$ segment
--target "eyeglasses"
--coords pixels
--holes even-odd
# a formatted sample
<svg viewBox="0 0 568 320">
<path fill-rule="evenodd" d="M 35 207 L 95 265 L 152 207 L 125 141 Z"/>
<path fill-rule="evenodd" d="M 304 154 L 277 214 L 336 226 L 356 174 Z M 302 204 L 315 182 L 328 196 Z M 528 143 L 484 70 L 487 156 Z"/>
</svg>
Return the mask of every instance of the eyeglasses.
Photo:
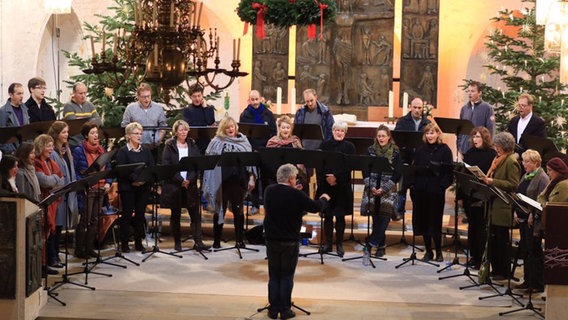
<svg viewBox="0 0 568 320">
<path fill-rule="evenodd" d="M 46 89 L 48 88 L 45 86 L 34 86 L 33 89 L 47 90 Z"/>
<path fill-rule="evenodd" d="M 520 108 L 525 108 L 529 106 L 530 105 L 524 104 L 518 104 L 516 105 Z"/>
</svg>

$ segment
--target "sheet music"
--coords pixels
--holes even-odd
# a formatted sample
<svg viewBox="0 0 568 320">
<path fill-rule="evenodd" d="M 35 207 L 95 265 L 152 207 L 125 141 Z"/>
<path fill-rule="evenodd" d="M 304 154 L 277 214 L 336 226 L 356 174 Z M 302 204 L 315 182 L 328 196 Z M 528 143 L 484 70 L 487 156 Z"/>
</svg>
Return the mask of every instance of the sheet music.
<svg viewBox="0 0 568 320">
<path fill-rule="evenodd" d="M 543 209 L 540 203 L 536 201 L 521 193 L 516 193 L 516 194 L 521 200 L 529 205 L 534 208 L 539 210 L 540 211 L 544 210 Z"/>
<path fill-rule="evenodd" d="M 484 180 L 487 177 L 483 171 L 477 166 L 472 166 L 464 162 L 463 162 L 466 168 L 476 177 L 480 180 Z"/>
</svg>

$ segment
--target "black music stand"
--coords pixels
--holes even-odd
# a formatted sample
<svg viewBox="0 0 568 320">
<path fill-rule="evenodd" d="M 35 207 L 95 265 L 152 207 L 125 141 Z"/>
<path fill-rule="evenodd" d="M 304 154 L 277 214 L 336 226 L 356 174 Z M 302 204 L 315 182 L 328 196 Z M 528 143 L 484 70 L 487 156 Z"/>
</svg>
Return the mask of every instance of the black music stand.
<svg viewBox="0 0 568 320">
<path fill-rule="evenodd" d="M 13 127 L 0 127 L 0 145 L 5 144 L 7 144 L 16 143 L 20 141 L 19 136 L 17 133 L 18 129 L 19 128 Z"/>
<path fill-rule="evenodd" d="M 489 205 L 493 202 L 493 200 L 498 198 L 507 204 L 511 204 L 512 202 L 511 198 L 505 192 L 498 188 L 494 186 L 489 186 L 484 183 L 474 181 L 470 181 L 478 186 L 478 191 L 485 199 L 489 199 L 485 202 Z M 483 296 L 478 298 L 480 300 L 497 297 L 509 296 L 516 302 L 521 306 L 525 306 L 515 297 L 521 295 L 513 293 L 511 289 L 510 282 L 512 276 L 513 275 L 509 274 L 508 279 L 508 286 L 506 290 L 502 293 L 497 290 L 492 284 L 491 280 L 489 279 L 488 285 L 497 292 L 496 294 L 487 296 Z M 488 226 L 492 225 L 491 224 L 491 216 L 488 212 Z M 489 226 L 488 229 L 488 242 L 490 238 Z M 511 214 L 511 223 L 514 218 L 514 214 Z M 491 256 L 491 250 L 490 252 L 489 256 Z M 511 250 L 511 247 L 508 248 Z"/>
<path fill-rule="evenodd" d="M 220 155 L 205 155 L 207 156 L 191 157 L 185 157 L 179 160 L 179 171 L 193 171 L 197 172 L 197 179 L 201 182 L 202 178 L 201 173 L 205 170 L 210 170 L 214 169 L 218 162 L 221 157 Z M 208 258 L 203 252 L 203 250 L 197 250 L 193 248 L 188 248 L 177 252 L 185 252 L 194 250 L 202 256 L 206 261 Z M 202 207 L 198 202 L 199 215 L 202 215 Z M 199 184 L 199 189 L 198 193 L 201 194 L 202 183 Z M 196 223 L 192 221 L 191 223 Z"/>
<path fill-rule="evenodd" d="M 345 167 L 345 155 L 337 152 L 313 150 L 303 150 L 304 158 L 305 156 L 304 163 L 305 165 L 318 170 L 340 169 Z M 337 254 L 332 252 L 325 252 L 323 246 L 323 241 L 324 221 L 325 212 L 320 212 L 320 223 L 319 244 L 319 248 L 317 252 L 303 254 L 299 254 L 300 257 L 306 257 L 317 254 L 320 255 L 320 260 L 321 264 L 324 264 L 323 259 L 323 254 L 332 256 L 341 257 Z M 325 239 L 333 244 L 333 238 L 331 239 Z"/>
<path fill-rule="evenodd" d="M 474 127 L 473 123 L 469 120 L 463 119 L 457 119 L 449 118 L 435 117 L 434 119 L 440 128 L 442 132 L 452 133 L 456 135 L 456 140 L 459 135 L 470 135 L 471 131 Z M 459 238 L 458 227 L 458 221 L 459 211 L 458 200 L 455 196 L 454 207 L 454 228 L 453 243 L 448 246 L 454 245 L 454 259 L 452 264 L 459 264 L 458 257 L 457 259 L 458 250 L 464 251 Z M 457 145 L 456 146 L 456 162 L 458 162 L 458 158 Z M 454 263 L 457 261 L 458 263 Z"/>
<path fill-rule="evenodd" d="M 105 147 L 108 147 L 110 139 L 115 138 L 115 139 L 119 139 L 125 136 L 125 129 L 122 127 L 101 127 L 100 130 L 105 141 Z"/>
<path fill-rule="evenodd" d="M 560 152 L 557 147 L 552 140 L 544 137 L 523 134 L 520 140 L 520 144 L 528 149 L 532 149 L 539 152 L 542 158 L 543 165 L 551 159 L 551 158 L 556 157 L 564 158 L 567 156 Z"/>
<path fill-rule="evenodd" d="M 138 177 L 135 182 L 139 182 L 152 183 L 154 188 L 152 192 L 152 235 L 154 239 L 154 245 L 151 251 L 145 251 L 150 254 L 141 261 L 144 262 L 154 255 L 156 253 L 160 253 L 181 258 L 183 257 L 172 252 L 161 251 L 158 245 L 158 223 L 157 200 L 157 189 L 159 182 L 172 177 L 179 169 L 177 165 L 155 165 L 144 168 L 140 175 Z"/>
<path fill-rule="evenodd" d="M 422 259 L 418 259 L 416 256 L 416 251 L 414 250 L 419 249 L 416 246 L 415 240 L 416 234 L 414 230 L 416 230 L 413 225 L 412 241 L 412 245 L 411 243 L 412 250 L 411 254 L 409 258 L 403 258 L 403 262 L 396 266 L 394 267 L 397 269 L 406 264 L 410 262 L 411 262 L 412 265 L 415 265 L 415 261 L 417 261 L 431 265 L 439 268 L 439 264 L 429 261 L 423 261 Z M 412 176 L 416 173 L 416 168 L 414 167 L 408 167 L 403 169 L 403 175 L 406 176 Z M 429 170 L 431 169 L 427 169 L 425 170 Z"/>
<path fill-rule="evenodd" d="M 78 119 L 64 120 L 68 125 L 69 127 L 69 136 L 72 136 L 80 134 L 83 125 L 87 122 L 92 120 L 94 119 L 88 118 L 76 118 Z"/>
<path fill-rule="evenodd" d="M 454 169 L 454 174 L 456 181 L 456 190 L 460 189 L 465 196 L 471 198 L 475 198 L 476 196 L 477 185 L 472 183 L 471 180 L 475 181 L 476 180 L 475 176 L 458 171 Z M 465 268 L 462 274 L 451 275 L 449 276 L 439 277 L 439 280 L 441 280 L 463 276 L 467 277 L 468 279 L 472 281 L 474 285 L 478 285 L 477 281 L 473 278 L 470 272 L 469 267 L 469 250 L 464 253 L 466 253 L 466 263 L 464 264 Z M 460 265 L 458 257 L 457 259 L 457 253 L 451 264 L 437 271 L 439 273 L 449 268 L 454 265 Z M 483 198 L 478 200 L 484 200 Z M 486 212 L 483 213 L 486 215 Z"/>
<path fill-rule="evenodd" d="M 88 277 L 89 273 L 110 277 L 113 275 L 103 273 L 95 272 L 90 269 L 88 263 L 89 255 L 86 255 L 84 267 L 83 271 L 74 273 L 68 273 L 68 250 L 66 250 L 65 259 L 65 266 L 64 273 L 61 281 L 55 283 L 53 287 L 48 290 L 52 292 L 66 284 L 70 284 L 95 291 L 95 288 L 87 285 L 88 283 Z M 97 182 L 101 179 L 104 179 L 108 174 L 108 172 L 104 171 L 92 175 L 83 179 L 74 181 L 55 191 L 52 195 L 55 197 L 67 196 L 69 192 L 82 190 Z M 82 284 L 71 281 L 70 276 L 85 273 L 85 284 Z M 68 237 L 69 231 L 69 223 L 66 223 L 66 237 Z M 69 241 L 66 238 L 66 246 Z"/>
<path fill-rule="evenodd" d="M 394 141 L 401 151 L 401 157 L 402 161 L 408 165 L 412 162 L 411 156 L 415 149 L 423 144 L 423 132 L 414 131 L 392 130 L 391 134 Z M 407 242 L 405 234 L 406 230 L 406 210 L 404 210 L 402 218 L 401 233 L 401 238 L 398 242 L 387 245 L 387 247 L 402 244 L 407 245 L 405 246 L 412 245 Z M 405 195 L 405 200 L 406 198 L 407 188 L 404 186 L 405 182 L 405 177 L 408 177 L 408 175 L 402 175 L 401 179 L 402 180 L 398 183 L 402 185 L 401 190 Z M 413 246 L 415 250 L 423 251 L 423 249 L 416 247 L 413 242 L 412 246 Z M 403 154 L 406 154 L 406 160 Z"/>
<path fill-rule="evenodd" d="M 297 123 L 299 124 L 294 124 L 293 131 L 293 135 L 295 135 L 302 140 L 306 139 L 315 140 L 324 140 L 322 128 L 319 124 L 301 124 Z"/>
<path fill-rule="evenodd" d="M 241 123 L 243 122 L 239 123 L 238 122 L 239 132 L 240 132 L 244 134 L 247 138 L 252 139 L 268 139 L 270 136 L 269 126 L 267 124 L 245 123 Z"/>
<path fill-rule="evenodd" d="M 33 140 L 37 136 L 41 134 L 47 133 L 54 121 L 44 121 L 34 122 L 23 126 L 18 128 L 17 135 L 21 141 L 29 140 Z"/>
<path fill-rule="evenodd" d="M 393 169 L 388 160 L 384 157 L 368 156 L 350 155 L 346 157 L 350 169 L 353 170 L 365 171 L 371 173 L 378 173 L 380 179 L 381 174 L 385 172 L 392 172 Z M 370 246 L 369 242 L 370 234 L 370 217 L 375 212 L 370 212 L 368 207 L 366 212 L 367 216 L 367 240 L 364 246 L 366 246 L 370 253 Z M 370 263 L 373 268 L 377 268 L 376 267 L 372 259 L 377 259 L 385 261 L 388 259 L 381 257 L 377 257 L 370 255 Z M 347 261 L 364 258 L 364 255 L 348 258 L 343 258 L 342 261 Z M 369 187 L 367 196 L 370 200 L 372 196 L 370 191 L 373 186 L 370 185 L 370 175 L 369 178 Z M 379 202 L 374 205 L 380 206 L 380 198 L 378 198 Z"/>
<path fill-rule="evenodd" d="M 217 165 L 221 167 L 257 167 L 260 163 L 260 154 L 256 152 L 224 152 L 221 156 Z M 213 249 L 213 252 L 224 251 L 234 249 L 236 249 L 240 259 L 242 259 L 241 249 L 255 252 L 259 252 L 259 249 L 249 248 L 240 248 L 235 241 L 235 245 L 232 247 Z M 248 226 L 248 216 L 246 220 Z M 244 230 L 242 230 L 243 234 L 244 236 Z"/>
<path fill-rule="evenodd" d="M 133 171 L 137 169 L 145 166 L 146 164 L 142 162 L 139 163 L 129 164 L 115 166 L 112 170 L 112 174 L 117 177 L 124 177 L 130 175 Z M 123 259 L 137 266 L 140 266 L 140 264 L 134 261 L 123 255 L 120 246 L 117 242 L 115 245 L 115 255 L 102 259 L 101 262 L 104 263 L 111 259 L 118 258 Z M 113 263 L 112 265 L 120 266 L 124 268 L 128 268 L 125 266 L 117 265 Z"/>
<path fill-rule="evenodd" d="M 199 126 L 190 126 L 190 130 L 188 134 L 188 136 L 197 141 L 199 139 L 205 139 L 209 140 L 215 137 L 216 135 L 217 127 Z"/>
</svg>

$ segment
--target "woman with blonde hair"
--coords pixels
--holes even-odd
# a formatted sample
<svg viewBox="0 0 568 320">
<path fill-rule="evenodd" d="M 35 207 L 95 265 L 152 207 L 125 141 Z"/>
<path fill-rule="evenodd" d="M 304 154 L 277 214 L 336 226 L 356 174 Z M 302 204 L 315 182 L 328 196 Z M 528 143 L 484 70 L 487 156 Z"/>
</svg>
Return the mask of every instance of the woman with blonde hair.
<svg viewBox="0 0 568 320">
<path fill-rule="evenodd" d="M 452 163 L 453 163 L 451 149 L 442 141 L 442 133 L 439 127 L 434 123 L 430 123 L 425 128 L 423 138 L 424 144 L 418 148 L 414 155 L 412 165 L 415 169 L 415 173 L 410 182 L 410 193 L 413 204 L 413 214 L 412 219 L 414 234 L 423 236 L 425 247 L 425 254 L 422 260 L 426 262 L 434 259 L 431 242 L 433 241 L 436 254 L 435 259 L 438 262 L 444 261 L 441 249 L 442 227 L 442 221 L 446 189 L 451 185 L 453 180 Z"/>
<path fill-rule="evenodd" d="M 215 213 L 213 218 L 214 230 L 214 239 L 213 248 L 219 249 L 224 222 L 224 215 L 230 204 L 230 209 L 234 216 L 234 223 L 236 243 L 236 247 L 241 248 L 246 248 L 244 241 L 244 226 L 243 203 L 246 193 L 252 191 L 255 186 L 255 169 L 252 167 L 216 167 L 215 169 L 205 171 L 204 176 L 204 184 L 203 191 L 209 205 Z M 216 135 L 209 144 L 206 151 L 206 155 L 220 155 L 226 152 L 251 152 L 252 148 L 246 136 L 238 131 L 238 126 L 235 120 L 230 116 L 222 119 L 219 124 Z"/>
</svg>

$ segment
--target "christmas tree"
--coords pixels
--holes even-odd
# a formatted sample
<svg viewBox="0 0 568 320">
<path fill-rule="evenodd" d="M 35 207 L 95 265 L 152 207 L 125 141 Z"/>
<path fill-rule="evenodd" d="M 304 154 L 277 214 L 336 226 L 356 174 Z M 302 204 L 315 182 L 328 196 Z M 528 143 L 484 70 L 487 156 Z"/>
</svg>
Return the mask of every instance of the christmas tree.
<svg viewBox="0 0 568 320">
<path fill-rule="evenodd" d="M 483 99 L 495 106 L 495 112 L 497 127 L 497 131 L 506 131 L 508 121 L 516 115 L 515 103 L 520 93 L 524 92 L 535 96 L 535 102 L 533 111 L 544 119 L 547 126 L 547 135 L 564 154 L 568 145 L 566 136 L 568 112 L 568 98 L 564 91 L 566 85 L 559 82 L 559 74 L 560 60 L 559 56 L 546 52 L 544 44 L 544 27 L 536 24 L 535 0 L 523 0 L 524 7 L 521 11 L 502 8 L 492 20 L 497 27 L 489 33 L 485 42 L 489 63 L 485 65 L 491 75 L 497 76 L 504 86 L 496 88 L 484 83 L 483 94 Z M 465 86 L 472 80 L 466 80 Z"/>
</svg>

